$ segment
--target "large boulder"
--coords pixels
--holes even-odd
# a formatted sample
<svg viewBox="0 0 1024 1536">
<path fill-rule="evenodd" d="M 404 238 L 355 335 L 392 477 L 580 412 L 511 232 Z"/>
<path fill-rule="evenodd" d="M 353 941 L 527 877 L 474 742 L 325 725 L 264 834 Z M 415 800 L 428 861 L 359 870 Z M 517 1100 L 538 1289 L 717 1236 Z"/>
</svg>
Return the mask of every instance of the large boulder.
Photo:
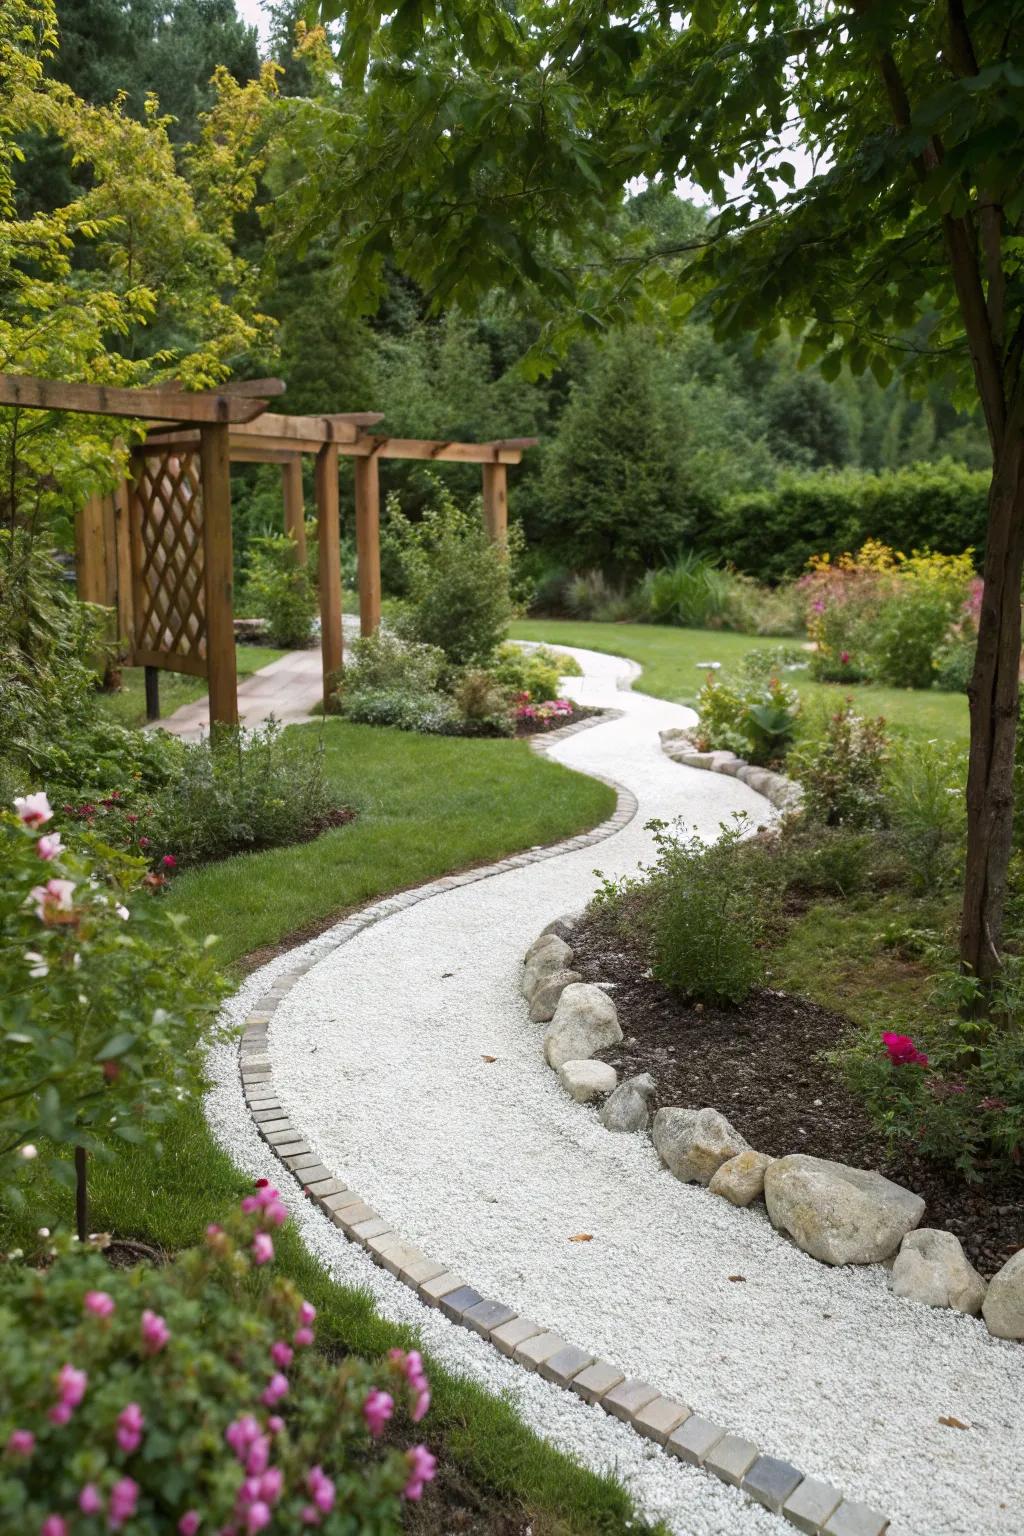
<svg viewBox="0 0 1024 1536">
<path fill-rule="evenodd" d="M 712 1108 L 697 1110 L 672 1107 L 659 1110 L 655 1116 L 652 1135 L 659 1156 L 673 1174 L 682 1181 L 708 1184 L 721 1165 L 741 1152 L 749 1149 L 749 1145 L 724 1116 Z"/>
<path fill-rule="evenodd" d="M 535 1022 L 548 1022 L 552 1019 L 562 992 L 567 985 L 582 982 L 582 974 L 572 969 L 561 969 L 542 976 L 533 988 L 530 998 L 530 1019 Z"/>
<path fill-rule="evenodd" d="M 999 1338 L 1018 1340 L 1024 1340 L 1024 1248 L 1015 1253 L 991 1280 L 982 1309 L 982 1314 L 990 1333 Z"/>
<path fill-rule="evenodd" d="M 836 1265 L 882 1262 L 894 1253 L 907 1233 L 918 1226 L 926 1208 L 924 1199 L 877 1173 L 798 1153 L 776 1160 L 765 1173 L 765 1198 L 772 1224 L 789 1234 L 801 1249 L 823 1262 Z"/>
<path fill-rule="evenodd" d="M 522 980 L 522 994 L 530 999 L 539 981 L 556 971 L 569 968 L 572 960 L 572 951 L 566 943 L 555 935 L 546 935 L 537 940 L 527 953 Z"/>
<path fill-rule="evenodd" d="M 934 1307 L 949 1308 L 976 1316 L 980 1312 L 987 1288 L 985 1280 L 969 1262 L 958 1239 L 950 1232 L 934 1229 L 918 1229 L 907 1233 L 893 1266 L 892 1287 L 894 1294 Z"/>
<path fill-rule="evenodd" d="M 544 1052 L 549 1065 L 557 1069 L 566 1061 L 590 1058 L 596 1051 L 618 1044 L 623 1038 L 614 1003 L 596 984 L 576 983 L 565 986 L 544 1038 Z"/>
<path fill-rule="evenodd" d="M 611 1065 L 593 1060 L 571 1060 L 563 1063 L 558 1070 L 559 1079 L 573 1099 L 581 1103 L 587 1103 L 611 1093 L 616 1087 L 619 1075 Z"/>
<path fill-rule="evenodd" d="M 739 1153 L 722 1164 L 713 1175 L 708 1186 L 710 1192 L 728 1200 L 737 1207 L 746 1207 L 764 1194 L 765 1172 L 775 1159 L 765 1154 L 749 1149 Z"/>
<path fill-rule="evenodd" d="M 547 925 L 542 931 L 541 938 L 552 935 L 556 936 L 565 942 L 569 942 L 573 932 L 580 919 L 580 914 L 568 913 L 559 917 Z"/>
<path fill-rule="evenodd" d="M 645 1073 L 626 1080 L 610 1096 L 600 1113 L 601 1123 L 612 1132 L 633 1133 L 646 1130 L 650 1115 L 648 1100 L 655 1091 L 655 1083 L 652 1077 Z"/>
</svg>

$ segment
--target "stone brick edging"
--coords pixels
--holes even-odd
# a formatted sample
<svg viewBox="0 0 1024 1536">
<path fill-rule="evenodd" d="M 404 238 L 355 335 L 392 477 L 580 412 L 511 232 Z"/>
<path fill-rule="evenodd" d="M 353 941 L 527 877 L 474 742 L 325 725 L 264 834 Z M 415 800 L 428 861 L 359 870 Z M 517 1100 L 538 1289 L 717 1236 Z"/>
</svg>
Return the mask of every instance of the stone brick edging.
<svg viewBox="0 0 1024 1536">
<path fill-rule="evenodd" d="M 414 1291 L 426 1306 L 440 1309 L 451 1321 L 475 1332 L 507 1358 L 611 1414 L 686 1463 L 706 1469 L 811 1536 L 883 1536 L 890 1522 L 866 1505 L 845 1499 L 829 1484 L 807 1477 L 783 1460 L 761 1454 L 755 1444 L 728 1432 L 655 1388 L 591 1354 L 497 1300 L 483 1296 L 458 1273 L 434 1261 L 400 1236 L 378 1212 L 320 1162 L 281 1104 L 275 1088 L 266 1038 L 274 1011 L 301 977 L 360 931 L 404 909 L 458 887 L 601 842 L 622 830 L 636 815 L 639 803 L 630 791 L 607 780 L 616 791 L 617 805 L 612 816 L 588 833 L 437 880 L 366 907 L 338 924 L 331 948 L 281 974 L 244 1020 L 239 1055 L 243 1095 L 255 1128 L 283 1168 L 293 1175 L 306 1195 L 349 1239 L 363 1247 L 373 1260 Z M 542 752 L 555 742 L 622 713 L 609 711 L 529 739 L 532 750 Z"/>
<path fill-rule="evenodd" d="M 701 752 L 694 745 L 689 731 L 672 729 L 659 732 L 663 752 L 674 761 L 686 766 L 725 774 L 737 778 L 762 795 L 780 812 L 785 813 L 799 810 L 803 802 L 803 792 L 800 785 L 782 774 L 752 765 L 732 752 L 724 750 Z"/>
</svg>

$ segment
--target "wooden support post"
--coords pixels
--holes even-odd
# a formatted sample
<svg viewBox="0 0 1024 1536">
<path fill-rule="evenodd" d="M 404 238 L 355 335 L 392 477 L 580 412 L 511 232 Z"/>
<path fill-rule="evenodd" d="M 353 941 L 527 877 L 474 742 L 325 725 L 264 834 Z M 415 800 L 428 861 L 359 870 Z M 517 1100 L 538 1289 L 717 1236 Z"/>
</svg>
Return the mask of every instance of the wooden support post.
<svg viewBox="0 0 1024 1536">
<path fill-rule="evenodd" d="M 79 599 L 84 602 L 101 604 L 106 600 L 107 586 L 104 531 L 103 498 L 94 494 L 78 512 L 75 522 L 76 564 L 76 589 Z"/>
<path fill-rule="evenodd" d="M 307 555 L 302 474 L 302 462 L 298 456 L 282 464 L 282 473 L 285 520 L 285 530 L 295 543 L 297 563 L 304 567 Z"/>
<path fill-rule="evenodd" d="M 381 616 L 380 516 L 379 468 L 377 457 L 359 458 L 354 461 L 355 481 L 356 534 L 361 633 L 364 637 L 375 634 L 379 628 Z"/>
<path fill-rule="evenodd" d="M 206 640 L 206 655 L 211 733 L 217 725 L 238 725 L 237 674 L 233 619 L 233 580 L 229 432 L 227 424 L 203 425 L 201 432 L 201 449 Z"/>
<path fill-rule="evenodd" d="M 134 640 L 134 614 L 130 516 L 130 482 L 121 481 L 113 493 L 115 555 L 117 579 L 117 627 L 119 644 L 130 663 Z"/>
<path fill-rule="evenodd" d="M 325 714 L 331 710 L 343 660 L 342 611 L 339 512 L 338 452 L 336 444 L 327 444 L 319 452 L 316 463 L 316 498 L 318 529 L 318 575 L 323 675 L 323 698 Z"/>
<path fill-rule="evenodd" d="M 160 720 L 159 673 L 159 668 L 147 664 L 144 668 L 145 702 L 146 722 L 154 722 Z"/>
<path fill-rule="evenodd" d="M 492 541 L 505 543 L 507 536 L 508 507 L 507 486 L 507 465 L 500 463 L 484 463 L 483 468 L 483 505 L 485 526 Z"/>
</svg>

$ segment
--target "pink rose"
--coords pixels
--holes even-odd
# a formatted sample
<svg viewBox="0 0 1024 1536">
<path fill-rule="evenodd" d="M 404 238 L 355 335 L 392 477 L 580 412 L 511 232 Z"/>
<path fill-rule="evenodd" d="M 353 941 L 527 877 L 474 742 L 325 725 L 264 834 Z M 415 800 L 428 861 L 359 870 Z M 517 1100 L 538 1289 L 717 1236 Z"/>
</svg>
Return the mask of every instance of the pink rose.
<svg viewBox="0 0 1024 1536">
<path fill-rule="evenodd" d="M 25 827 L 33 828 L 46 823 L 52 818 L 53 812 L 45 792 L 37 792 L 24 797 L 16 797 L 13 802 L 16 813 Z"/>
<path fill-rule="evenodd" d="M 110 1294 L 102 1291 L 90 1290 L 84 1295 L 83 1306 L 86 1311 L 100 1318 L 107 1318 L 115 1312 L 115 1302 Z"/>
<path fill-rule="evenodd" d="M 253 1261 L 257 1265 L 262 1265 L 272 1260 L 274 1256 L 273 1244 L 269 1234 L 261 1231 L 255 1234 L 252 1244 Z"/>
<path fill-rule="evenodd" d="M 148 1354 L 157 1354 L 166 1346 L 171 1336 L 168 1326 L 163 1318 L 149 1309 L 145 1309 L 142 1314 L 140 1329 L 144 1351 Z"/>
</svg>

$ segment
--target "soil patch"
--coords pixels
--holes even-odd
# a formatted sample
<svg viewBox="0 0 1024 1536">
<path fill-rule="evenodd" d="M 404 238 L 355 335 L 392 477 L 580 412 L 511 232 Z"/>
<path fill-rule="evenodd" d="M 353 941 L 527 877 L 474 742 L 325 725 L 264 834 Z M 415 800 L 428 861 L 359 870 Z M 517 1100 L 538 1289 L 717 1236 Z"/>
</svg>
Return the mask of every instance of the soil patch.
<svg viewBox="0 0 1024 1536">
<path fill-rule="evenodd" d="M 625 1077 L 650 1071 L 658 1088 L 653 1106 L 713 1107 L 726 1116 L 753 1147 L 774 1157 L 800 1152 L 878 1171 L 921 1195 L 928 1203 L 923 1225 L 946 1229 L 959 1237 L 971 1262 L 988 1277 L 1024 1244 L 1024 1176 L 986 1176 L 980 1184 L 968 1184 L 957 1170 L 938 1165 L 901 1146 L 890 1150 L 861 1102 L 850 1093 L 839 1070 L 824 1058 L 854 1028 L 848 1018 L 801 998 L 764 988 L 734 1010 L 720 1010 L 680 1000 L 646 974 L 648 965 L 643 953 L 592 919 L 585 919 L 570 937 L 574 967 L 588 981 L 615 982 L 614 999 L 625 1039 L 619 1047 L 598 1053 Z"/>
<path fill-rule="evenodd" d="M 516 720 L 516 737 L 525 737 L 540 734 L 544 734 L 561 729 L 585 719 L 601 715 L 605 712 L 600 708 L 574 704 L 571 712 L 555 715 L 548 719 L 529 718 Z"/>
</svg>

